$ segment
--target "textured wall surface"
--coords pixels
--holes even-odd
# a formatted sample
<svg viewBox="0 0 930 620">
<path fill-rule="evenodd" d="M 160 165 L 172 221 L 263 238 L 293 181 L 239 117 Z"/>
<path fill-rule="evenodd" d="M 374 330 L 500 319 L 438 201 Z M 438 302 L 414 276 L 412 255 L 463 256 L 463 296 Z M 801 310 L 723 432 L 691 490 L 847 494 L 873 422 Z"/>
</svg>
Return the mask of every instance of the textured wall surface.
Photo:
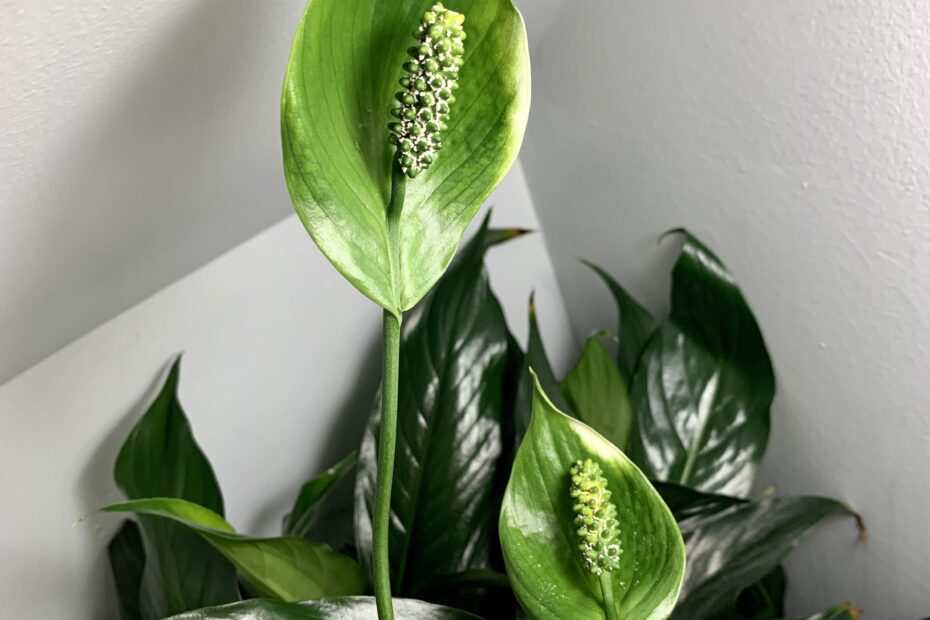
<svg viewBox="0 0 930 620">
<path fill-rule="evenodd" d="M 292 33 L 304 3 L 287 1 L 166 0 L 159 2 L 77 2 L 0 0 L 0 194 L 0 344 L 0 383 L 109 318 L 286 215 L 291 211 L 280 165 L 279 94 Z"/>
<path fill-rule="evenodd" d="M 301 483 L 357 445 L 380 374 L 379 349 L 380 312 L 335 272 L 314 246 L 295 216 L 291 216 L 94 330 L 0 387 L 0 487 L 3 491 L 0 530 L 0 618 L 97 620 L 117 617 L 105 547 L 120 518 L 96 515 L 77 527 L 71 526 L 80 515 L 120 498 L 111 477 L 116 453 L 156 385 L 160 369 L 173 354 L 185 350 L 179 394 L 196 436 L 212 462 L 224 492 L 228 519 L 243 532 L 275 534 Z M 542 327 L 554 356 L 565 361 L 575 345 L 542 240 L 537 234 L 494 249 L 489 255 L 489 268 L 515 334 L 522 340 L 526 332 L 525 307 L 530 288 L 536 288 L 539 306 L 546 309 Z M 517 168 L 494 195 L 496 225 L 536 227 L 523 177 Z"/>
<path fill-rule="evenodd" d="M 568 4 L 544 40 L 535 43 L 534 106 L 522 160 L 578 337 L 614 323 L 615 312 L 603 287 L 574 258 L 580 255 L 605 265 L 655 310 L 666 307 L 667 273 L 676 250 L 672 241 L 656 246 L 657 236 L 670 227 L 685 225 L 714 247 L 732 269 L 758 315 L 776 365 L 780 389 L 773 414 L 773 434 L 762 482 L 776 484 L 780 493 L 820 493 L 842 497 L 863 512 L 872 533 L 867 547 L 856 543 L 852 524 L 840 521 L 818 529 L 788 561 L 791 611 L 798 614 L 850 599 L 872 619 L 903 620 L 930 614 L 930 490 L 926 478 L 930 465 L 930 221 L 930 4 L 919 0 L 652 2 L 593 0 Z"/>
</svg>

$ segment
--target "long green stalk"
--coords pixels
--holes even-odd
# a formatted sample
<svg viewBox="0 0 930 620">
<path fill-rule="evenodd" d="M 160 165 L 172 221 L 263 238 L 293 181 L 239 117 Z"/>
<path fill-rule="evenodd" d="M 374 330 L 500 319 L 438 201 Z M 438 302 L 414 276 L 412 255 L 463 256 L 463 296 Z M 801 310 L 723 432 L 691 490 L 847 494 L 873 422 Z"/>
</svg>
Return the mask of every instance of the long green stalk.
<svg viewBox="0 0 930 620">
<path fill-rule="evenodd" d="M 379 620 L 390 620 L 394 618 L 391 594 L 389 549 L 389 530 L 397 425 L 401 317 L 385 309 L 383 316 L 383 374 L 378 466 L 373 524 L 373 582 Z M 393 248 L 397 248 L 397 231 L 405 197 L 406 177 L 396 164 L 393 168 L 391 197 L 388 209 L 388 232 Z M 395 255 L 392 262 L 395 275 L 399 256 Z"/>
</svg>

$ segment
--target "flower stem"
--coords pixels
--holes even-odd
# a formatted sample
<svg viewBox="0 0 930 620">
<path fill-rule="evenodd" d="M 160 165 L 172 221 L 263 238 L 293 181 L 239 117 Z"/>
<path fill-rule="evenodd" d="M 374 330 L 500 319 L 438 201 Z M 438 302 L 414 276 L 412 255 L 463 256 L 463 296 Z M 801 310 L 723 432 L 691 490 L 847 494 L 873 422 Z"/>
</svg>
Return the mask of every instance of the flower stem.
<svg viewBox="0 0 930 620">
<path fill-rule="evenodd" d="M 381 414 L 376 491 L 373 524 L 373 583 L 379 620 L 393 620 L 394 616 L 391 595 L 389 548 L 389 530 L 397 425 L 400 343 L 402 315 L 384 309 L 383 316 L 383 372 Z M 405 195 L 406 177 L 395 163 L 393 167 L 391 199 L 388 208 L 388 232 L 393 248 L 397 248 L 397 229 Z M 391 258 L 395 275 L 398 257 L 396 255 Z"/>
<path fill-rule="evenodd" d="M 611 580 L 609 571 L 603 571 L 599 577 L 602 592 L 605 611 L 607 620 L 620 620 L 614 598 L 613 586 Z"/>
<path fill-rule="evenodd" d="M 384 337 L 382 398 L 377 480 L 373 529 L 373 579 L 379 620 L 394 620 L 391 595 L 389 548 L 389 526 L 396 438 L 400 331 L 401 320 L 389 311 L 385 309 L 383 320 Z"/>
</svg>

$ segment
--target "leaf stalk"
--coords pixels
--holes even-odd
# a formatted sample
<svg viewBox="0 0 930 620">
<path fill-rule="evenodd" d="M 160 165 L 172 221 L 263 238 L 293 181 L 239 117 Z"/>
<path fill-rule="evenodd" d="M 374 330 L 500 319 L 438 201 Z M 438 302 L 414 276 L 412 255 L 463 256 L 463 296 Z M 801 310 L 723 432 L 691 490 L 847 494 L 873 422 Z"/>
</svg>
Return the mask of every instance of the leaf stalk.
<svg viewBox="0 0 930 620">
<path fill-rule="evenodd" d="M 389 547 L 389 530 L 397 429 L 400 340 L 402 313 L 399 309 L 397 313 L 385 309 L 383 313 L 383 371 L 380 433 L 379 438 L 378 463 L 373 526 L 373 583 L 379 620 L 394 620 L 391 593 Z M 388 233 L 393 250 L 392 270 L 396 272 L 399 257 L 396 253 L 398 225 L 404 202 L 406 187 L 406 177 L 397 164 L 392 167 L 392 185 L 390 201 L 388 207 Z"/>
</svg>

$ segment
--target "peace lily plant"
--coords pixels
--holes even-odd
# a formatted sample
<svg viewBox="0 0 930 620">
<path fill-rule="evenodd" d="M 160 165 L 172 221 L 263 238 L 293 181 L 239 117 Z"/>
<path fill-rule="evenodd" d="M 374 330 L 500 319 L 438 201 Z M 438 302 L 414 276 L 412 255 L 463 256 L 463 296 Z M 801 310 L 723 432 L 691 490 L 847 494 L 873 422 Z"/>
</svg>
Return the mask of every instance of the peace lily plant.
<svg viewBox="0 0 930 620">
<path fill-rule="evenodd" d="M 346 12 L 364 16 L 378 30 L 322 39 L 313 37 L 336 12 L 328 13 L 325 0 L 312 0 L 296 39 L 285 83 L 282 113 L 285 169 L 294 205 L 308 231 L 329 260 L 363 293 L 383 308 L 384 353 L 374 506 L 371 522 L 371 574 L 379 619 L 393 619 L 390 551 L 393 477 L 397 435 L 401 327 L 404 313 L 420 301 L 446 268 L 470 220 L 513 163 L 521 143 L 529 106 L 529 62 L 523 20 L 509 0 L 480 0 L 463 4 L 463 13 L 438 3 L 424 11 L 422 2 L 408 1 L 385 9 L 383 3 L 358 3 Z M 642 608 L 670 609 L 683 572 L 683 547 L 678 537 L 678 568 L 668 573 L 664 600 L 648 600 Z M 602 605 L 610 619 L 617 617 L 612 580 L 602 576 Z M 641 474 L 641 487 L 660 506 L 673 539 L 677 536 L 673 518 Z M 398 84 L 390 114 L 397 119 L 385 124 L 385 94 Z M 343 59 L 348 70 L 341 81 L 330 80 L 330 62 L 339 67 Z M 422 15 L 415 27 L 411 15 Z M 610 451 L 612 461 L 623 458 Z"/>
<path fill-rule="evenodd" d="M 716 255 L 686 231 L 673 275 L 671 315 L 658 321 L 605 272 L 594 266 L 617 302 L 619 328 L 590 337 L 571 371 L 559 382 L 546 357 L 531 301 L 526 351 L 510 333 L 483 264 L 487 250 L 523 236 L 525 230 L 489 228 L 488 217 L 453 262 L 466 227 L 517 157 L 527 120 L 530 94 L 529 63 L 523 19 L 509 0 L 449 0 L 448 5 L 421 0 L 310 0 L 296 32 L 281 97 L 285 175 L 295 209 L 309 234 L 336 269 L 384 312 L 382 386 L 358 450 L 304 484 L 275 538 L 240 534 L 225 518 L 222 494 L 210 463 L 197 444 L 177 395 L 181 361 L 174 360 L 161 391 L 125 440 L 113 476 L 128 500 L 101 510 L 137 516 L 124 524 L 108 547 L 124 620 L 395 618 L 457 620 L 487 618 L 550 620 L 759 620 L 782 618 L 785 578 L 780 562 L 803 532 L 829 515 L 856 515 L 835 499 L 749 495 L 768 440 L 774 375 L 760 329 L 734 281 Z M 332 490 L 355 470 L 352 518 L 347 519 Z M 855 609 L 840 605 L 809 620 L 856 618 Z M 338 526 L 352 520 L 348 536 Z"/>
</svg>

